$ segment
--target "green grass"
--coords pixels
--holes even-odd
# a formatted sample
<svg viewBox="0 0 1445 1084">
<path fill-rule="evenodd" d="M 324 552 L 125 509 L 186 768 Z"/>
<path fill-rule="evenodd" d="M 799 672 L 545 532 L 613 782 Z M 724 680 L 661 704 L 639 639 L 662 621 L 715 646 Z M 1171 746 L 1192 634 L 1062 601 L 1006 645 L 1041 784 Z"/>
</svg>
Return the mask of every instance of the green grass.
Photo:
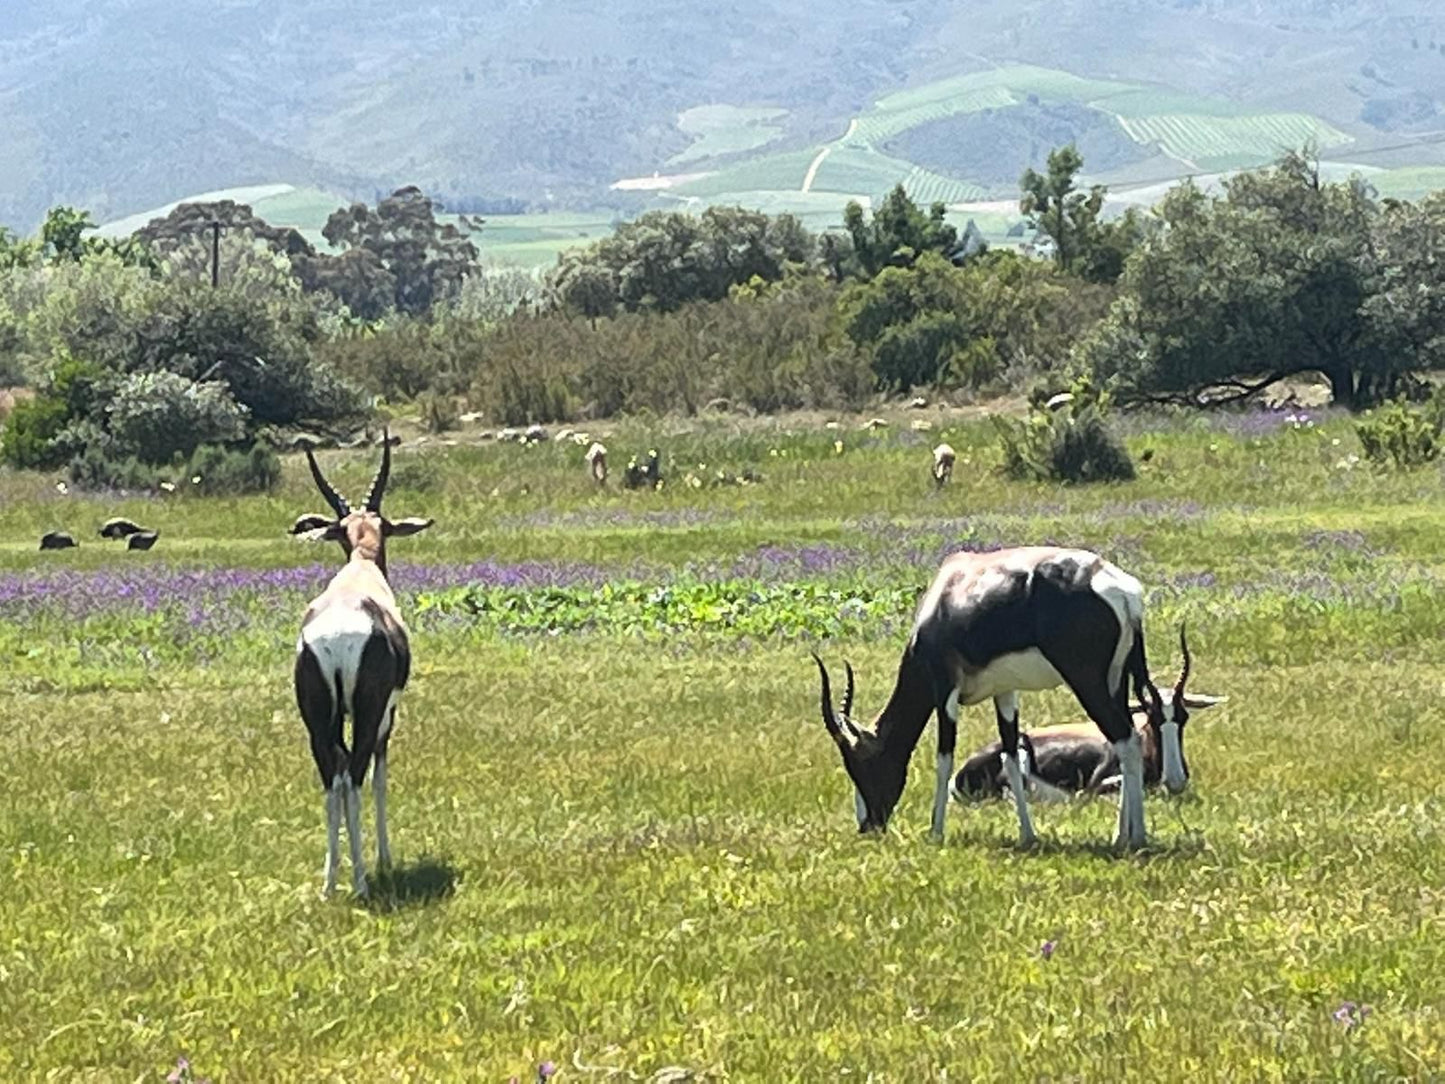
<svg viewBox="0 0 1445 1084">
<path fill-rule="evenodd" d="M 809 165 L 816 154 L 814 149 L 764 155 L 717 171 L 705 177 L 680 185 L 668 191 L 679 195 L 700 197 L 706 199 L 719 193 L 767 190 L 799 190 Z"/>
<path fill-rule="evenodd" d="M 618 459 L 657 443 L 672 483 L 659 492 L 594 491 L 574 445 L 402 447 L 388 510 L 436 517 L 435 528 L 390 550 L 398 582 L 419 564 L 535 561 L 599 569 L 608 588 L 510 586 L 403 589 L 417 661 L 392 748 L 390 828 L 400 867 L 367 904 L 319 900 L 323 805 L 290 689 L 290 660 L 305 589 L 237 594 L 188 619 L 188 593 L 145 615 L 114 586 L 164 569 L 267 569 L 339 560 L 337 553 L 285 537 L 291 518 L 320 504 L 294 459 L 274 497 L 230 500 L 60 497 L 49 478 L 0 473 L 0 597 L 17 576 L 74 571 L 83 581 L 44 605 L 0 600 L 0 646 L 11 700 L 0 814 L 0 1079 L 161 1080 L 182 1053 L 211 1080 L 505 1080 L 551 1058 L 562 1082 L 603 1078 L 572 1066 L 610 1066 L 645 1079 L 671 1065 L 712 1080 L 969 1079 L 1426 1080 L 1445 1062 L 1445 709 L 1441 708 L 1445 516 L 1440 468 L 1383 476 L 1346 463 L 1359 449 L 1347 420 L 1264 432 L 1205 419 L 1129 418 L 1130 450 L 1153 452 L 1132 484 L 1067 490 L 999 477 L 991 426 L 930 415 L 934 431 L 866 433 L 808 418 L 596 426 Z M 1111 801 L 1036 809 L 1043 847 L 1016 852 L 1014 815 L 1001 803 L 951 810 L 945 844 L 926 840 L 933 767 L 928 730 L 894 824 L 884 839 L 857 838 L 845 775 L 819 723 L 809 645 L 858 669 L 860 715 L 882 706 L 907 628 L 909 603 L 947 544 L 1053 541 L 1094 547 L 1141 577 L 1148 591 L 1151 661 L 1172 674 L 1174 625 L 1188 619 L 1198 689 L 1231 699 L 1189 725 L 1190 794 L 1147 801 L 1153 847 L 1137 857 L 1110 854 Z M 109 514 L 128 514 L 163 530 L 151 554 L 125 554 L 90 537 Z M 363 453 L 329 453 L 322 464 L 343 490 L 363 489 L 374 463 Z M 942 438 L 960 452 L 953 484 L 936 494 L 926 475 L 929 447 Z M 751 467 L 764 475 L 757 486 L 691 489 L 682 475 Z M 1025 696 L 1029 724 L 1080 717 L 1067 693 Z M 54 525 L 83 537 L 81 550 L 40 555 L 32 539 Z M 973 708 L 962 719 L 960 753 L 991 737 L 991 711 Z M 1331 1017 L 1345 1000 L 1372 1006 L 1363 1025 L 1347 1029 Z"/>
<path fill-rule="evenodd" d="M 1416 200 L 1445 189 L 1445 166 L 1398 168 L 1368 174 L 1367 179 L 1384 196 L 1403 199 Z"/>
</svg>

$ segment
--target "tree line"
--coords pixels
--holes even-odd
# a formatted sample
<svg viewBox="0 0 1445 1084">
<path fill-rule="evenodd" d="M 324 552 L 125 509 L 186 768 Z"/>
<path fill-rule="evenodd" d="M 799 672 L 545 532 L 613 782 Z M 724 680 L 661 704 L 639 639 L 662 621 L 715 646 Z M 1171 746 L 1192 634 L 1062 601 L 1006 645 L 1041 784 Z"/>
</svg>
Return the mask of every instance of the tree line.
<svg viewBox="0 0 1445 1084">
<path fill-rule="evenodd" d="M 919 207 L 900 185 L 869 210 L 851 203 L 838 227 L 813 235 L 794 217 L 719 206 L 699 213 L 648 211 L 592 245 L 566 252 L 544 276 L 484 266 L 474 238 L 486 221 L 445 215 L 415 187 L 336 210 L 322 229 L 328 250 L 236 203 L 184 204 L 125 239 L 97 239 L 85 213 L 57 207 L 33 239 L 0 232 L 0 383 L 32 388 L 0 431 L 0 460 L 103 480 L 108 462 L 136 472 L 280 441 L 288 429 L 344 429 L 368 414 L 412 404 L 436 429 L 449 425 L 464 404 L 505 425 L 629 412 L 860 406 L 872 396 L 926 387 L 955 397 L 1061 389 L 1083 377 L 1117 402 L 1218 403 L 1248 397 L 1278 378 L 1321 372 L 1340 402 L 1355 409 L 1416 392 L 1445 349 L 1445 289 L 1441 277 L 1445 194 L 1415 202 L 1381 199 L 1364 180 L 1326 181 L 1310 154 L 1287 154 L 1269 169 L 1236 175 L 1213 193 L 1185 181 L 1152 209 L 1106 215 L 1106 190 L 1079 184 L 1083 160 L 1068 146 L 1020 179 L 1020 208 L 1049 246 L 1046 260 L 986 247 L 975 229 L 956 230 L 942 205 Z"/>
</svg>

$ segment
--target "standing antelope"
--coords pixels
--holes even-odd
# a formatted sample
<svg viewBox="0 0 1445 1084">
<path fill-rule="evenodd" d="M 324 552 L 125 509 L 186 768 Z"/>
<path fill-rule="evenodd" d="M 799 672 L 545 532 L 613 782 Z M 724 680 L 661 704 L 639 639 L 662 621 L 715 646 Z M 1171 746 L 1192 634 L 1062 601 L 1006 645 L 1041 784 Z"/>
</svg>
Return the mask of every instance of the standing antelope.
<svg viewBox="0 0 1445 1084">
<path fill-rule="evenodd" d="M 815 654 L 822 682 L 821 715 L 854 784 L 857 820 L 861 831 L 883 829 L 902 795 L 910 757 L 932 712 L 938 717 L 937 773 L 932 822 L 934 837 L 942 837 L 952 774 L 959 707 L 993 698 L 1005 769 L 1017 812 L 1021 846 L 1035 844 L 1020 760 L 1018 693 L 1067 685 L 1114 748 L 1122 780 L 1116 846 L 1139 847 L 1148 842 L 1143 803 L 1143 756 L 1128 706 L 1127 683 L 1131 679 L 1141 701 L 1147 691 L 1162 734 L 1165 784 L 1173 792 L 1185 787 L 1177 717 L 1164 704 L 1148 673 L 1144 650 L 1142 588 L 1137 580 L 1097 555 L 1083 550 L 1036 547 L 985 553 L 958 553 L 946 558 L 918 608 L 890 699 L 869 730 L 852 722 L 853 678 L 850 665 L 843 714 L 834 712 L 827 669 Z"/>
<path fill-rule="evenodd" d="M 588 463 L 592 476 L 598 485 L 604 485 L 607 477 L 607 450 L 603 444 L 593 441 L 584 455 L 584 461 Z"/>
<path fill-rule="evenodd" d="M 1043 797 L 1067 796 L 1072 793 L 1102 794 L 1120 785 L 1119 764 L 1113 748 L 1092 722 L 1070 722 L 1031 729 L 1019 735 L 1028 757 L 1023 770 Z M 953 796 L 961 800 L 999 797 L 1009 789 L 999 741 L 986 744 L 966 760 L 953 781 Z M 1173 718 L 1179 728 L 1180 771 L 1187 782 L 1190 768 L 1184 754 L 1184 727 L 1194 713 L 1225 702 L 1228 698 L 1184 692 L 1190 669 L 1190 656 L 1183 628 L 1179 631 L 1184 665 L 1174 688 L 1159 690 L 1165 705 L 1174 705 Z M 1146 788 L 1157 784 L 1164 778 L 1163 737 L 1157 716 L 1143 707 L 1135 707 L 1131 715 L 1142 744 L 1144 782 Z"/>
<path fill-rule="evenodd" d="M 933 463 L 931 472 L 936 486 L 941 487 L 950 480 L 956 457 L 954 449 L 948 443 L 940 443 L 932 451 Z"/>
<path fill-rule="evenodd" d="M 385 544 L 388 537 L 414 534 L 431 526 L 431 519 L 386 520 L 380 513 L 390 468 L 391 444 L 387 433 L 380 466 L 362 508 L 353 512 L 345 499 L 325 479 L 309 447 L 305 450 L 313 479 L 335 516 L 307 515 L 298 518 L 290 533 L 340 543 L 349 560 L 305 611 L 298 643 L 294 677 L 297 703 L 310 735 L 311 750 L 326 793 L 328 845 L 325 873 L 325 895 L 334 893 L 339 857 L 339 833 L 343 810 L 346 818 L 355 893 L 363 897 L 367 891 L 360 830 L 360 787 L 375 756 L 374 790 L 379 868 L 391 866 L 386 820 L 387 747 L 395 724 L 397 701 L 409 678 L 410 654 L 407 633 L 387 578 Z M 348 714 L 352 721 L 352 742 L 348 750 L 343 723 Z"/>
</svg>

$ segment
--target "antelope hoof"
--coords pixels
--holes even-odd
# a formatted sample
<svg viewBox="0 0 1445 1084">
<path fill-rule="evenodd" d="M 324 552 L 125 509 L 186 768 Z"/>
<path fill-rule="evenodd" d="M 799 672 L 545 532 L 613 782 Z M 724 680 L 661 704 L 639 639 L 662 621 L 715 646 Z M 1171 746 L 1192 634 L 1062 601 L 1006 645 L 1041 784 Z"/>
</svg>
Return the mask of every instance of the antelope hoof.
<svg viewBox="0 0 1445 1084">
<path fill-rule="evenodd" d="M 369 894 L 369 890 L 367 882 L 364 877 L 359 877 L 354 881 L 353 890 L 354 895 L 359 899 L 363 899 L 367 898 Z"/>
<path fill-rule="evenodd" d="M 1032 850 L 1037 848 L 1039 840 L 1036 834 L 1032 832 L 1027 833 L 1021 833 L 1018 842 L 1018 848 L 1021 850 Z"/>
</svg>

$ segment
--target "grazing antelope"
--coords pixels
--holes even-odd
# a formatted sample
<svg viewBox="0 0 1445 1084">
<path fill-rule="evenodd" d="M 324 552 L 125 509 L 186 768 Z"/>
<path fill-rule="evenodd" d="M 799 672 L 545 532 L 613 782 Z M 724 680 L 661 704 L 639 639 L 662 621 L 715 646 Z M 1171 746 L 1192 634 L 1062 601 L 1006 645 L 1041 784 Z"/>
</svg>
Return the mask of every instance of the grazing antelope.
<svg viewBox="0 0 1445 1084">
<path fill-rule="evenodd" d="M 1091 722 L 1077 722 L 1034 728 L 1019 736 L 1027 756 L 1023 772 L 1044 796 L 1057 797 L 1051 792 L 1100 794 L 1113 790 L 1120 784 L 1119 763 L 1112 746 Z M 1008 789 L 1000 742 L 995 741 L 980 749 L 965 761 L 954 780 L 952 796 L 962 801 L 1001 797 Z M 1171 714 L 1179 729 L 1179 774 L 1188 782 L 1189 770 L 1183 747 L 1184 729 L 1192 713 L 1223 703 L 1227 698 L 1183 691 L 1190 672 L 1190 656 L 1185 635 L 1181 627 L 1182 670 L 1173 690 L 1160 690 L 1166 716 Z M 1145 787 L 1156 785 L 1164 778 L 1163 735 L 1155 715 L 1142 706 L 1134 709 L 1131 716 L 1142 743 Z"/>
<path fill-rule="evenodd" d="M 950 480 L 956 457 L 954 449 L 948 443 L 941 443 L 933 449 L 932 476 L 937 487 L 941 487 Z"/>
<path fill-rule="evenodd" d="M 41 551 L 74 548 L 79 545 L 69 533 L 57 530 L 51 530 L 42 535 L 39 545 Z"/>
<path fill-rule="evenodd" d="M 349 560 L 305 611 L 297 647 L 294 680 L 297 703 L 310 735 L 311 750 L 326 793 L 328 845 L 325 873 L 325 895 L 334 891 L 339 859 L 339 832 L 343 811 L 346 817 L 355 894 L 363 896 L 367 891 L 360 832 L 360 789 L 373 758 L 378 864 L 383 869 L 391 865 L 386 819 L 387 747 L 395 725 L 397 701 L 408 680 L 411 660 L 407 632 L 387 577 L 385 545 L 388 537 L 412 535 L 431 526 L 431 519 L 388 520 L 380 514 L 391 462 L 391 441 L 384 438 L 381 464 L 362 508 L 355 510 L 325 479 L 309 447 L 306 456 L 317 488 L 335 513 L 334 518 L 315 514 L 299 517 L 290 532 L 340 543 Z M 343 724 L 348 714 L 352 721 L 352 741 L 348 749 Z"/>
<path fill-rule="evenodd" d="M 853 677 L 849 666 L 843 714 L 834 712 L 827 669 L 815 654 L 821 678 L 821 715 L 855 786 L 856 815 L 861 832 L 884 828 L 901 796 L 911 756 L 931 713 L 938 717 L 937 772 L 932 821 L 933 835 L 942 838 L 953 770 L 958 708 L 993 698 L 1003 760 L 1018 819 L 1021 846 L 1037 841 L 1026 800 L 1024 774 L 1020 761 L 1018 693 L 1067 685 L 1111 744 L 1120 766 L 1121 794 L 1116 846 L 1139 847 L 1148 842 L 1143 803 L 1143 744 L 1130 718 L 1127 684 L 1131 680 L 1141 702 L 1147 693 L 1161 730 L 1166 784 L 1172 792 L 1184 787 L 1178 724 L 1149 677 L 1144 650 L 1142 587 L 1136 579 L 1095 554 L 1084 550 L 1035 547 L 984 553 L 958 553 L 946 558 L 920 603 L 891 696 L 870 730 L 852 721 Z"/>
<path fill-rule="evenodd" d="M 138 524 L 122 517 L 113 517 L 105 522 L 99 530 L 99 536 L 108 539 L 119 539 L 137 533 L 143 529 Z"/>
<path fill-rule="evenodd" d="M 604 485 L 607 477 L 607 450 L 603 444 L 594 441 L 587 450 L 584 456 L 584 461 L 588 463 L 592 476 L 598 485 Z"/>
</svg>

